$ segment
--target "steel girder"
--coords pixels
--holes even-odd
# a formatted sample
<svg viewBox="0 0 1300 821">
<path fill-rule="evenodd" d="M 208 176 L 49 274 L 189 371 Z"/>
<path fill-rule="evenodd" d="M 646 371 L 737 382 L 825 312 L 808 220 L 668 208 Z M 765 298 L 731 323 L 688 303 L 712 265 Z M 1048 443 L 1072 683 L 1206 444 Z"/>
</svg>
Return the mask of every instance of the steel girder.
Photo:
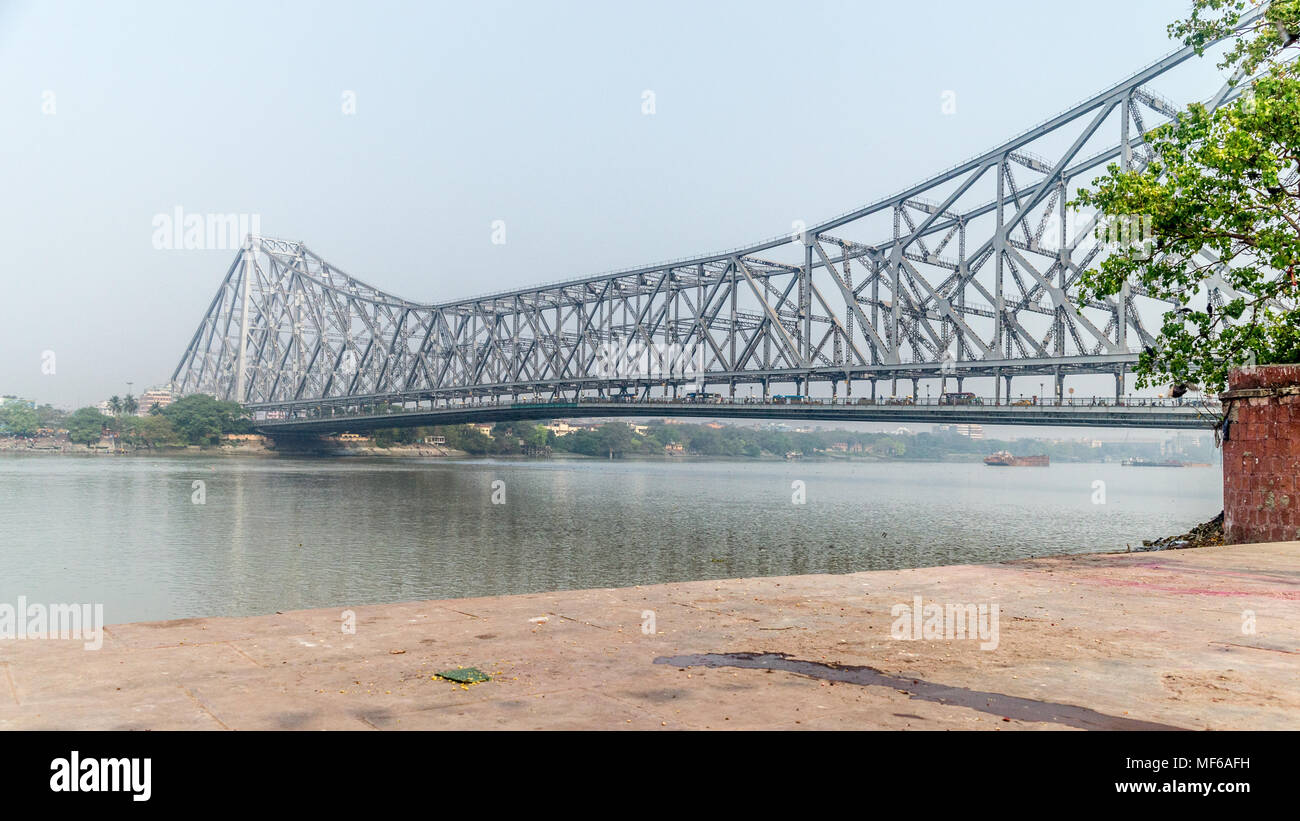
<svg viewBox="0 0 1300 821">
<path fill-rule="evenodd" d="M 263 407 L 338 404 L 339 400 L 402 403 L 472 396 L 630 392 L 647 398 L 686 384 L 735 386 L 739 383 L 809 383 L 883 379 L 1041 374 L 1120 373 L 1152 339 L 1138 302 L 1148 297 L 1133 287 L 1115 299 L 1085 301 L 1079 296 L 1078 278 L 1107 251 L 1087 224 L 1072 225 L 1065 205 L 1079 182 L 1087 183 L 1108 161 L 1139 168 L 1150 159 L 1142 136 L 1176 109 L 1145 85 L 1193 54 L 1184 48 L 1101 93 L 994 149 L 911 188 L 798 233 L 711 255 L 438 304 L 419 304 L 385 293 L 338 270 L 299 242 L 251 236 L 236 258 L 173 375 L 174 388 Z M 1236 96 L 1227 85 L 1208 101 L 1214 107 Z M 658 356 L 658 367 L 640 367 Z"/>
</svg>

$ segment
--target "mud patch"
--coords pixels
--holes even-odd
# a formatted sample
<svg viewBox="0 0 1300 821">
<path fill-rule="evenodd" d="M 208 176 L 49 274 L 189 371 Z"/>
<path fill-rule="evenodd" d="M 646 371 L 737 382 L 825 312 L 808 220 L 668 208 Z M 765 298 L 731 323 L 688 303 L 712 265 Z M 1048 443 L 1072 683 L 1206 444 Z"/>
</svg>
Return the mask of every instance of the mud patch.
<svg viewBox="0 0 1300 821">
<path fill-rule="evenodd" d="M 687 694 L 685 690 L 650 690 L 648 691 L 633 692 L 628 694 L 640 700 L 656 704 L 664 704 Z"/>
<path fill-rule="evenodd" d="M 1161 676 L 1161 685 L 1175 698 L 1204 697 L 1211 702 L 1238 701 L 1244 697 L 1254 700 L 1277 701 L 1278 697 L 1268 689 L 1260 686 L 1248 676 L 1230 669 L 1221 671 L 1203 670 L 1186 670 L 1170 671 Z"/>
<path fill-rule="evenodd" d="M 291 730 L 299 729 L 305 726 L 316 714 L 315 712 L 288 712 L 276 714 L 273 719 L 280 729 Z"/>
<path fill-rule="evenodd" d="M 393 721 L 394 717 L 391 711 L 385 708 L 368 708 L 356 710 L 352 713 L 357 719 L 370 726 L 376 729 L 381 729 L 390 725 Z"/>
<path fill-rule="evenodd" d="M 1086 708 L 969 689 L 888 674 L 867 666 L 837 665 L 794 659 L 780 653 L 728 653 L 724 654 L 698 654 L 655 658 L 654 663 L 684 668 L 693 667 L 779 670 L 830 682 L 888 687 L 920 700 L 968 708 L 999 717 L 1029 722 L 1048 722 L 1088 730 L 1180 730 L 1185 728 L 1105 714 Z"/>
</svg>

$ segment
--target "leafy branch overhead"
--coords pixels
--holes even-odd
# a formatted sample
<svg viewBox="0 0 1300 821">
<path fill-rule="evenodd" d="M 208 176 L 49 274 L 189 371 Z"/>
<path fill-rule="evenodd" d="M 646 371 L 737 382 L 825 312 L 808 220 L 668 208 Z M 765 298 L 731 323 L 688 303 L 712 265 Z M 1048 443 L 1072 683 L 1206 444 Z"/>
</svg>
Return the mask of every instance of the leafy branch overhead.
<svg viewBox="0 0 1300 821">
<path fill-rule="evenodd" d="M 1300 318 L 1297 314 L 1297 268 L 1300 258 L 1300 76 L 1293 61 L 1300 48 L 1300 0 L 1277 0 L 1266 7 L 1246 0 L 1195 0 L 1190 16 L 1169 26 L 1169 33 L 1201 53 L 1218 41 L 1230 39 L 1220 67 L 1234 70 L 1241 96 L 1213 111 L 1194 103 L 1176 118 L 1144 135 L 1152 156 L 1146 167 L 1124 171 L 1116 163 L 1088 189 L 1081 190 L 1073 205 L 1095 208 L 1103 218 L 1121 219 L 1139 216 L 1150 226 L 1152 245 L 1118 249 L 1085 275 L 1081 284 L 1090 298 L 1118 295 L 1128 282 L 1152 296 L 1175 304 L 1164 316 L 1157 343 L 1142 352 L 1138 367 L 1139 385 L 1200 383 L 1208 389 L 1222 389 L 1230 369 L 1251 363 L 1300 362 Z"/>
</svg>

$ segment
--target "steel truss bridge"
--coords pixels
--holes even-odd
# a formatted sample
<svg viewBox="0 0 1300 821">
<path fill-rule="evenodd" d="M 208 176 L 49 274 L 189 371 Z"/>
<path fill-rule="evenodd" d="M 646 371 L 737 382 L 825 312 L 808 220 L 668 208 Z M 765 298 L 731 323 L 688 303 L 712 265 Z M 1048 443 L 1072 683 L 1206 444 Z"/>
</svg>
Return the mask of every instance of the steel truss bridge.
<svg viewBox="0 0 1300 821">
<path fill-rule="evenodd" d="M 1145 322 L 1168 308 L 1134 285 L 1110 300 L 1083 299 L 1079 277 L 1108 251 L 1090 221 L 1077 222 L 1065 203 L 1111 163 L 1141 169 L 1152 159 L 1143 135 L 1178 112 L 1147 84 L 1194 55 L 1185 47 L 1030 130 L 915 186 L 825 222 L 736 250 L 430 305 L 399 298 L 342 272 L 300 242 L 251 236 L 232 263 L 173 375 L 174 389 L 242 402 L 266 430 L 317 432 L 494 419 L 619 415 L 767 416 L 902 421 L 927 419 L 1012 424 L 1091 424 L 1163 427 L 1207 427 L 1206 409 L 1069 405 L 1064 380 L 1078 374 L 1114 375 L 1117 398 L 1140 348 L 1155 341 Z M 967 378 L 993 379 L 993 396 L 986 406 L 961 408 L 890 404 L 887 397 L 918 396 L 920 379 L 942 379 L 941 390 L 963 390 Z M 1028 407 L 1011 405 L 1013 378 L 1028 376 L 1053 385 L 1053 397 Z M 1235 295 L 1220 279 L 1211 278 L 1206 297 L 1220 304 Z M 827 404 L 779 404 L 774 397 L 830 395 Z M 1204 103 L 1212 108 L 1236 98 L 1228 83 Z M 714 394 L 707 403 L 680 401 L 686 394 Z"/>
</svg>

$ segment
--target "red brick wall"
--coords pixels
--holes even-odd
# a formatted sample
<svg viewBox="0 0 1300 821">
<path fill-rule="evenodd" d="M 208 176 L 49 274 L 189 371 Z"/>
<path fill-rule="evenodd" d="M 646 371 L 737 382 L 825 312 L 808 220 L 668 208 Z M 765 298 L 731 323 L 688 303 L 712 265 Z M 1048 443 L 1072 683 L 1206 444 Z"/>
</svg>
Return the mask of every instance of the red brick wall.
<svg viewBox="0 0 1300 821">
<path fill-rule="evenodd" d="M 1296 479 L 1300 474 L 1300 365 L 1278 365 L 1243 369 L 1230 374 L 1228 392 L 1223 395 L 1229 407 L 1227 438 L 1223 445 L 1225 541 L 1229 543 L 1300 540 L 1300 496 Z"/>
</svg>

